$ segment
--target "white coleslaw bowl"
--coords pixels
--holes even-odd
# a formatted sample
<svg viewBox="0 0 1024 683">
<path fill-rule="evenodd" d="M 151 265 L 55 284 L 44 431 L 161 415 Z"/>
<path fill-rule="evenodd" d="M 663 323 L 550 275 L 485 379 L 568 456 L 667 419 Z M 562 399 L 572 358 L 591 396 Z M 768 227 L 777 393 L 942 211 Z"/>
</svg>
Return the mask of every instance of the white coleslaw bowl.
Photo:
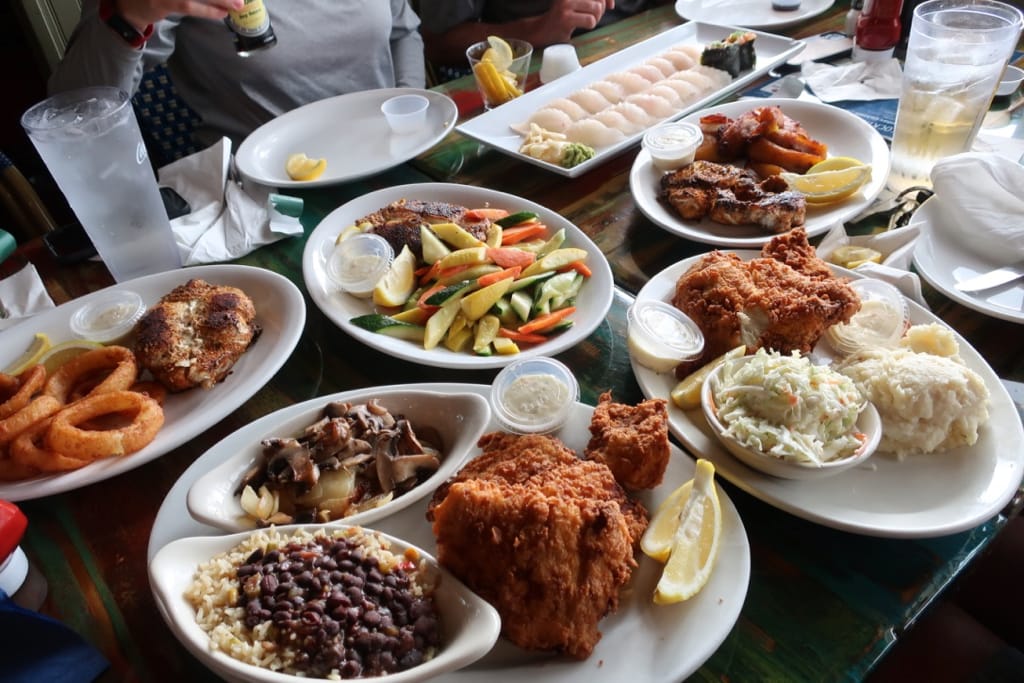
<svg viewBox="0 0 1024 683">
<path fill-rule="evenodd" d="M 783 479 L 804 480 L 818 479 L 835 475 L 864 463 L 873 455 L 880 441 L 882 433 L 881 419 L 875 407 L 869 401 L 859 414 L 855 428 L 867 436 L 862 444 L 852 455 L 818 464 L 783 459 L 746 445 L 725 433 L 727 425 L 719 419 L 713 396 L 713 390 L 721 380 L 721 376 L 725 362 L 714 369 L 705 380 L 701 390 L 701 403 L 703 412 L 713 433 L 731 454 L 746 465 L 763 473 Z M 749 362 L 751 355 L 726 362 L 731 363 Z"/>
</svg>

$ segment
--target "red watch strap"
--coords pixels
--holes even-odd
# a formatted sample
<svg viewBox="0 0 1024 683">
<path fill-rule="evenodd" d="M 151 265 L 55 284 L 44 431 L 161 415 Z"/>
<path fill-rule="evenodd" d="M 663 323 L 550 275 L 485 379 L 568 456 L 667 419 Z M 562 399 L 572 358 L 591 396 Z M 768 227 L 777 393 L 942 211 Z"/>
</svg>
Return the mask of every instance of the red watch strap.
<svg viewBox="0 0 1024 683">
<path fill-rule="evenodd" d="M 137 49 L 142 47 L 152 34 L 154 29 L 153 24 L 148 24 L 142 34 L 130 23 L 116 11 L 113 0 L 100 0 L 98 10 L 99 18 L 104 22 L 132 47 Z"/>
</svg>

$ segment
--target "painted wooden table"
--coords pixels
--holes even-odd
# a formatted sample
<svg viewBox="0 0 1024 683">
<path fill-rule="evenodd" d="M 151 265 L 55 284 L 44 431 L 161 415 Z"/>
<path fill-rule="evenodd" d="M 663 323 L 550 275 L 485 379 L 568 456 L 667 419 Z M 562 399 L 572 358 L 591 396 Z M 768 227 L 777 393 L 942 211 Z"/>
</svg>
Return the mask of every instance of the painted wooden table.
<svg viewBox="0 0 1024 683">
<path fill-rule="evenodd" d="M 318 311 L 306 293 L 301 274 L 302 237 L 262 248 L 237 262 L 267 268 L 286 275 L 305 292 L 308 308 L 306 327 L 296 350 L 266 386 L 220 423 L 163 457 L 116 478 L 75 491 L 19 504 L 31 522 L 22 546 L 50 588 L 41 611 L 62 621 L 93 643 L 112 662 L 102 681 L 212 681 L 213 675 L 179 645 L 157 613 L 146 575 L 146 546 L 161 501 L 184 470 L 209 447 L 238 428 L 281 407 L 334 391 L 407 382 L 452 381 L 489 383 L 496 371 L 455 371 L 424 367 L 386 356 L 351 340 Z M 740 618 L 720 648 L 691 678 L 696 681 L 806 680 L 837 681 L 862 679 L 898 637 L 993 538 L 1007 520 L 1004 513 L 967 532 L 926 540 L 879 539 L 837 531 L 792 517 L 723 482 L 744 521 L 751 545 L 752 569 L 748 593 Z M 485 186 L 522 196 L 554 209 L 579 226 L 596 242 L 613 266 L 617 292 L 607 321 L 582 343 L 558 357 L 577 371 L 587 404 L 608 388 L 623 402 L 642 399 L 624 347 L 625 313 L 634 292 L 666 265 L 709 248 L 671 236 L 648 221 L 633 204 L 627 183 L 635 148 L 577 179 L 567 179 L 519 162 L 453 133 L 442 144 L 410 163 L 360 182 L 303 192 L 305 235 L 333 208 L 368 191 L 411 182 L 443 181 Z M 1024 380 L 1023 328 L 978 314 L 927 289 L 930 307 L 969 340 L 1003 378 Z M 38 241 L 24 246 L 0 268 L 4 276 L 28 259 L 35 263 L 58 304 L 111 283 L 103 265 L 90 262 L 70 269 L 56 266 Z M 671 5 L 581 37 L 576 44 L 585 63 L 680 23 Z M 847 4 L 842 1 L 827 14 L 786 31 L 794 37 L 806 36 L 839 26 Z M 471 82 L 464 80 L 445 86 L 468 116 L 475 114 Z"/>
</svg>

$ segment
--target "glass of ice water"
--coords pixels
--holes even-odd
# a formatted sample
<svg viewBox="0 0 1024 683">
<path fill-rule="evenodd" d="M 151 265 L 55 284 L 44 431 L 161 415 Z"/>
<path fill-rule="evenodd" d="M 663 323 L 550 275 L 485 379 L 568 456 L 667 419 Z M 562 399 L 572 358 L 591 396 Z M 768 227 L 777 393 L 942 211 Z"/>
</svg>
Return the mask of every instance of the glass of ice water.
<svg viewBox="0 0 1024 683">
<path fill-rule="evenodd" d="M 22 115 L 21 123 L 115 280 L 121 282 L 145 275 L 182 267 L 179 254 L 152 167 L 127 92 L 111 87 L 91 87 L 58 94 L 33 106 Z"/>
<path fill-rule="evenodd" d="M 1018 41 L 1024 19 L 1020 10 L 1008 4 L 994 0 L 930 0 L 917 6 L 914 11 L 904 67 L 902 86 L 892 144 L 891 168 L 888 183 L 891 189 L 899 191 L 911 186 L 931 186 L 930 172 L 939 159 L 969 150 L 989 108 L 1002 73 Z"/>
</svg>

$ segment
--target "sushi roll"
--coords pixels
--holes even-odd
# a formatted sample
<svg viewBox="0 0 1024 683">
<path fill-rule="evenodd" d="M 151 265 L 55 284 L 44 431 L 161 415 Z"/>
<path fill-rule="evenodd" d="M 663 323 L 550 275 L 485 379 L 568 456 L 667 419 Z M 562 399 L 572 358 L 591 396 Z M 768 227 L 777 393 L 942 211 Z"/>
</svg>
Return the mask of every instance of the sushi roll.
<svg viewBox="0 0 1024 683">
<path fill-rule="evenodd" d="M 584 144 L 596 148 L 611 146 L 625 139 L 625 135 L 622 131 L 609 127 L 605 124 L 593 118 L 589 118 L 574 122 L 565 133 L 569 141 Z"/>
<path fill-rule="evenodd" d="M 619 102 L 625 97 L 626 93 L 621 85 L 607 80 L 601 80 L 591 84 L 589 87 L 598 92 L 607 99 L 610 103 L 614 104 Z"/>
<path fill-rule="evenodd" d="M 704 66 L 715 68 L 725 71 L 732 77 L 738 76 L 741 70 L 740 65 L 740 48 L 738 44 L 725 41 L 713 41 L 706 46 L 701 55 L 700 64 Z"/>
<path fill-rule="evenodd" d="M 756 63 L 756 53 L 754 44 L 756 39 L 756 34 L 749 31 L 735 31 L 726 38 L 726 43 L 738 45 L 739 67 L 741 71 L 747 70 L 753 68 Z"/>
</svg>

